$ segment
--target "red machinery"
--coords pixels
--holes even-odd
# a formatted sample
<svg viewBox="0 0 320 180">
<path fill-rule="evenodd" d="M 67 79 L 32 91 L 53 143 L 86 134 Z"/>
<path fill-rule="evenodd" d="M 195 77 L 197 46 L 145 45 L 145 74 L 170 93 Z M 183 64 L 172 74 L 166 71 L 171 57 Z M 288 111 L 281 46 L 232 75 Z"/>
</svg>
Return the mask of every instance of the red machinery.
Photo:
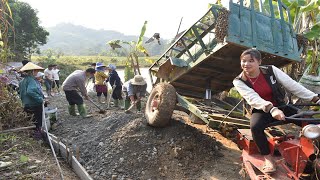
<svg viewBox="0 0 320 180">
<path fill-rule="evenodd" d="M 318 158 L 319 149 L 320 125 L 310 124 L 311 123 L 320 123 L 320 119 L 312 118 L 313 115 L 320 114 L 320 111 L 305 111 L 286 118 L 286 120 L 295 121 L 301 121 L 303 128 L 301 131 L 299 136 L 289 135 L 279 128 L 273 127 L 270 131 L 266 131 L 268 138 L 270 149 L 274 157 L 277 167 L 277 171 L 271 174 L 266 174 L 261 171 L 264 162 L 264 158 L 260 154 L 252 138 L 250 129 L 238 129 L 237 139 L 237 143 L 240 149 L 242 149 L 243 172 L 249 175 L 250 178 L 255 180 L 262 179 L 282 179 L 280 180 L 289 179 L 320 179 L 320 162 Z M 273 126 L 279 124 L 277 121 Z"/>
</svg>

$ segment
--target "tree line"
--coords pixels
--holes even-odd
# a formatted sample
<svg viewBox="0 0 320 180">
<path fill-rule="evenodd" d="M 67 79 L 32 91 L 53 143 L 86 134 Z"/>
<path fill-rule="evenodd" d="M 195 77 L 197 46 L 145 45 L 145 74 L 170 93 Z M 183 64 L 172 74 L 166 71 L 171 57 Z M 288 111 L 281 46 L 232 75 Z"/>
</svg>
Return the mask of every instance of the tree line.
<svg viewBox="0 0 320 180">
<path fill-rule="evenodd" d="M 2 37 L 6 37 L 1 39 L 4 43 L 1 47 L 1 62 L 10 61 L 21 61 L 24 59 L 30 59 L 31 54 L 39 51 L 39 46 L 43 45 L 47 43 L 47 37 L 49 36 L 49 32 L 39 25 L 39 19 L 37 16 L 37 11 L 31 7 L 28 3 L 17 1 L 19 0 L 2 0 L 2 7 L 1 5 L 2 14 L 0 15 L 1 19 L 1 23 L 0 28 Z"/>
</svg>

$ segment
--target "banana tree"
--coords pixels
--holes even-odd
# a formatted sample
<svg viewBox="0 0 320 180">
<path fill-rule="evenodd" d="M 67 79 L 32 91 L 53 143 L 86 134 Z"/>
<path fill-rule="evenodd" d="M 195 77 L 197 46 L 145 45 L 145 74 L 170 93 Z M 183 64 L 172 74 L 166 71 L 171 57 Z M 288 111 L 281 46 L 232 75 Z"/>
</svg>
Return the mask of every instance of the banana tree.
<svg viewBox="0 0 320 180">
<path fill-rule="evenodd" d="M 306 87 L 319 93 L 320 93 L 318 86 L 320 86 L 319 67 L 319 63 L 320 59 L 319 56 L 320 40 L 319 42 L 320 36 L 320 16 L 319 14 L 320 10 L 319 5 L 320 7 L 320 0 L 283 0 L 283 3 L 290 8 L 290 17 L 293 21 L 293 27 L 294 31 L 303 36 L 298 36 L 298 41 L 301 46 L 304 46 L 302 57 L 305 61 L 300 65 L 300 72 L 304 72 L 304 73 L 300 80 L 300 83 L 304 84 Z M 304 63 L 308 63 L 308 67 L 305 69 Z"/>
<path fill-rule="evenodd" d="M 142 53 L 146 56 L 148 57 L 149 55 L 146 49 L 143 45 L 143 37 L 146 31 L 146 29 L 147 21 L 145 21 L 140 33 L 140 35 L 137 42 L 133 41 L 129 41 L 116 40 L 112 40 L 106 43 L 113 49 L 113 50 L 119 48 L 123 48 L 126 51 L 127 57 L 126 67 L 131 66 L 134 72 L 134 75 L 141 74 L 139 66 L 139 54 Z M 127 45 L 128 49 L 122 47 L 124 46 L 122 45 Z"/>
<path fill-rule="evenodd" d="M 0 3 L 0 56 L 1 62 L 2 62 L 6 63 L 9 52 L 8 43 L 8 33 L 10 29 L 11 29 L 14 34 L 13 20 L 12 15 L 8 0 L 1 0 Z"/>
</svg>

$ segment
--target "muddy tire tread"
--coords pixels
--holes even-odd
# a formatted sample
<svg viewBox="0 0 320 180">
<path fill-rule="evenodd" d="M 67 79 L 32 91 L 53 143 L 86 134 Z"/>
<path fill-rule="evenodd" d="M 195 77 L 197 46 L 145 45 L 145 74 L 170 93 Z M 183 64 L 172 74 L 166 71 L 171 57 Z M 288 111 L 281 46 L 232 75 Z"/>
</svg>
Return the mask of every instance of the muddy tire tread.
<svg viewBox="0 0 320 180">
<path fill-rule="evenodd" d="M 147 123 L 152 126 L 155 127 L 165 127 L 170 122 L 172 114 L 176 104 L 176 91 L 174 87 L 171 84 L 167 83 L 158 83 L 151 92 L 149 98 L 147 102 L 146 112 L 145 112 L 147 119 Z M 156 94 L 159 94 L 160 98 L 160 102 L 158 106 L 158 111 L 155 113 L 149 113 L 149 110 L 151 102 L 150 102 Z"/>
</svg>

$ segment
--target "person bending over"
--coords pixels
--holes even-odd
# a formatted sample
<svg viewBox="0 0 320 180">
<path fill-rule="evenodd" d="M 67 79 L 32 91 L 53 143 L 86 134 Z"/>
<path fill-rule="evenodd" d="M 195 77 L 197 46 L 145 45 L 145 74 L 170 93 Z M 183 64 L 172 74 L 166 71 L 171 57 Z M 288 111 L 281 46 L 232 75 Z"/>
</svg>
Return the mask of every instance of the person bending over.
<svg viewBox="0 0 320 180">
<path fill-rule="evenodd" d="M 141 98 L 145 96 L 147 87 L 147 84 L 143 77 L 140 75 L 135 75 L 134 78 L 124 83 L 122 90 L 126 96 L 125 101 L 125 108 L 123 109 L 127 110 L 129 108 L 130 104 L 136 104 L 136 105 L 138 112 L 141 112 Z"/>
<path fill-rule="evenodd" d="M 66 98 L 69 103 L 69 108 L 68 106 L 69 113 L 70 115 L 75 116 L 76 116 L 75 107 L 76 104 L 78 109 L 80 115 L 83 117 L 88 117 L 86 109 L 84 105 L 83 98 L 79 95 L 77 91 L 79 90 L 84 98 L 89 101 L 89 96 L 88 96 L 85 84 L 86 80 L 93 77 L 95 73 L 95 69 L 89 67 L 86 71 L 78 70 L 75 71 L 66 78 L 62 85 L 62 89 L 64 90 L 66 97 Z"/>
</svg>

